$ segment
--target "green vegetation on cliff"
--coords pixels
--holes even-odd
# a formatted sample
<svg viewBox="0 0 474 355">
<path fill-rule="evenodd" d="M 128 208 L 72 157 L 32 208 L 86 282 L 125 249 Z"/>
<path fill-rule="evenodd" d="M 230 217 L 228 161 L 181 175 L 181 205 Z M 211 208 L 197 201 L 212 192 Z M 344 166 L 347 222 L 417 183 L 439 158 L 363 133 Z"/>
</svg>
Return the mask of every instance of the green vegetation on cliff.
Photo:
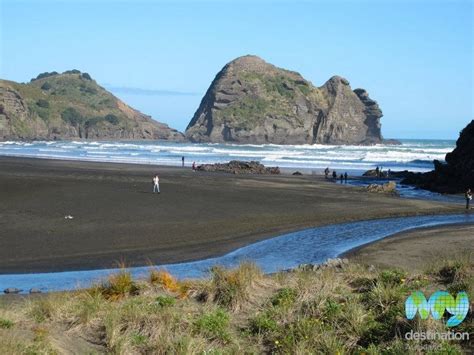
<svg viewBox="0 0 474 355">
<path fill-rule="evenodd" d="M 315 87 L 298 73 L 277 67 L 258 57 L 249 55 L 237 58 L 226 65 L 217 75 L 203 98 L 199 107 L 186 130 L 186 135 L 191 141 L 202 142 L 221 142 L 299 144 L 328 143 L 333 144 L 367 144 L 380 143 L 382 139 L 379 120 L 382 113 L 375 101 L 369 99 L 365 90 L 353 91 L 346 79 L 334 76 L 321 87 Z"/>
<path fill-rule="evenodd" d="M 170 129 L 167 125 L 157 122 L 128 106 L 96 83 L 88 73 L 82 73 L 77 70 L 70 70 L 61 74 L 54 72 L 41 74 L 26 84 L 0 80 L 0 91 L 1 95 L 0 104 L 0 139 L 53 139 L 90 138 L 105 139 L 109 138 L 118 139 L 182 139 L 182 135 L 175 130 Z"/>
</svg>

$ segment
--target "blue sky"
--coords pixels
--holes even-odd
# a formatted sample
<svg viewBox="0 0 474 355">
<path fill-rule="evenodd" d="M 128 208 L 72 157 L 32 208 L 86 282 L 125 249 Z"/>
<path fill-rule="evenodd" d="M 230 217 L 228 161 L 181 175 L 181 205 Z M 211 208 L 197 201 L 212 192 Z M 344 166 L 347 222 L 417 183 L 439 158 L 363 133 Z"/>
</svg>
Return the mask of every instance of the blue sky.
<svg viewBox="0 0 474 355">
<path fill-rule="evenodd" d="M 474 117 L 473 79 L 473 4 L 471 0 L 433 1 L 426 0 L 372 1 L 231 1 L 111 1 L 43 1 L 1 0 L 0 50 L 0 78 L 24 82 L 44 71 L 62 71 L 73 68 L 90 73 L 93 78 L 132 106 L 183 131 L 216 73 L 230 60 L 245 54 L 255 54 L 278 66 L 297 71 L 314 84 L 320 86 L 333 75 L 342 75 L 350 81 L 353 88 L 362 87 L 379 103 L 384 113 L 381 130 L 386 138 L 456 138 L 460 130 Z"/>
</svg>

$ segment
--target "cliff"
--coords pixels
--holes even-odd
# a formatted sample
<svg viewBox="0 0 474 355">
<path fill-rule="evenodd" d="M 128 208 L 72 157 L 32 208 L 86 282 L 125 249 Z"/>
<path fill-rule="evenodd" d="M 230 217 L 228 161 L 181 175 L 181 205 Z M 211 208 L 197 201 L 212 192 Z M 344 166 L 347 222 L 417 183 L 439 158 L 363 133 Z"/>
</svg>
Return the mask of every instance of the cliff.
<svg viewBox="0 0 474 355">
<path fill-rule="evenodd" d="M 33 139 L 42 139 L 46 140 L 59 139 L 144 139 L 184 140 L 184 136 L 177 131 L 132 108 L 114 96 L 96 83 L 87 73 L 82 73 L 76 69 L 61 74 L 54 72 L 41 74 L 30 82 L 25 84 L 10 81 L 0 80 L 0 140 Z"/>
<path fill-rule="evenodd" d="M 362 89 L 352 90 L 347 80 L 338 76 L 331 77 L 322 87 L 315 87 L 298 73 L 276 67 L 255 56 L 243 56 L 229 63 L 218 73 L 202 100 L 200 105 L 186 129 L 186 137 L 195 142 L 219 142 L 293 144 L 374 144 L 382 142 L 380 120 L 382 113 L 376 102 L 370 98 L 367 92 Z"/>
<path fill-rule="evenodd" d="M 425 189 L 445 193 L 460 193 L 465 192 L 467 188 L 474 189 L 474 120 L 472 120 L 461 132 L 456 144 L 456 148 L 452 152 L 447 154 L 445 158 L 446 163 L 442 163 L 436 160 L 434 162 L 436 170 L 426 173 L 413 174 L 402 181 L 403 183 L 412 184 Z"/>
</svg>

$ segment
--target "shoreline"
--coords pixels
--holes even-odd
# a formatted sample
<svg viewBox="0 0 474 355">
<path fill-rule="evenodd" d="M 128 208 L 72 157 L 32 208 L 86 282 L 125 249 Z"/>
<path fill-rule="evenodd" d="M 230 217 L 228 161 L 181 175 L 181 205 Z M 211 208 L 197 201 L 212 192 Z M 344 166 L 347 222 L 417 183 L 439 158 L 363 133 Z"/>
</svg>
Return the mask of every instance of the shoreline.
<svg viewBox="0 0 474 355">
<path fill-rule="evenodd" d="M 353 248 L 339 255 L 339 257 L 348 259 L 366 265 L 374 265 L 383 268 L 389 267 L 402 269 L 423 271 L 432 264 L 441 261 L 463 256 L 474 257 L 474 223 L 459 223 L 461 224 L 442 225 L 418 228 L 393 234 L 385 238 Z"/>
<path fill-rule="evenodd" d="M 202 279 L 213 265 L 221 265 L 227 268 L 233 268 L 238 267 L 239 263 L 248 260 L 256 262 L 265 274 L 273 274 L 282 270 L 294 270 L 304 265 L 320 264 L 334 258 L 348 257 L 361 264 L 367 264 L 366 256 L 361 261 L 353 257 L 356 250 L 363 250 L 371 247 L 377 251 L 378 246 L 394 236 L 418 234 L 428 230 L 440 231 L 446 229 L 450 232 L 463 228 L 469 228 L 468 235 L 472 235 L 474 231 L 474 219 L 470 218 L 469 223 L 460 215 L 456 215 L 454 219 L 446 215 L 436 222 L 436 216 L 426 216 L 415 219 L 408 217 L 401 226 L 398 218 L 390 219 L 381 222 L 377 220 L 353 222 L 350 226 L 343 224 L 320 227 L 308 234 L 305 230 L 273 238 L 235 250 L 221 257 L 201 260 L 194 262 L 163 265 L 150 265 L 142 267 L 135 267 L 127 269 L 136 280 L 145 279 L 152 269 L 161 269 L 165 270 L 178 279 Z M 21 290 L 21 295 L 27 295 L 29 289 L 37 289 L 44 293 L 80 290 L 101 282 L 114 274 L 120 272 L 120 268 L 108 269 L 44 273 L 0 275 L 0 290 L 12 287 Z M 332 256 L 332 252 L 344 246 L 345 241 L 337 239 L 342 230 L 350 230 L 348 242 L 362 242 L 360 247 L 351 249 L 343 253 Z M 325 245 L 319 252 L 319 257 L 312 253 L 308 253 L 308 248 L 316 247 L 315 240 Z M 367 233 L 377 240 L 372 243 L 364 242 L 367 238 Z M 424 247 L 416 257 L 418 263 L 425 251 Z M 286 252 L 281 249 L 283 245 L 294 246 Z M 390 263 L 382 266 L 392 268 L 398 266 Z M 408 243 L 416 242 L 416 238 L 412 238 Z M 300 263 L 296 264 L 292 261 L 299 259 Z M 13 299 L 16 295 L 6 295 Z M 471 250 L 474 254 L 474 243 Z M 438 253 L 443 254 L 443 249 Z"/>
<path fill-rule="evenodd" d="M 0 180 L 8 208 L 1 209 L 0 225 L 4 225 L 5 248 L 0 257 L 0 274 L 81 270 L 108 268 L 123 259 L 132 266 L 177 263 L 205 259 L 223 254 L 249 244 L 285 233 L 318 226 L 370 219 L 419 215 L 460 213 L 460 209 L 450 204 L 427 201 L 408 200 L 364 192 L 352 187 L 326 181 L 323 177 L 311 175 L 298 176 L 236 175 L 217 173 L 193 173 L 190 169 L 117 163 L 105 163 L 27 158 L 0 158 Z M 158 197 L 148 192 L 150 175 L 157 169 L 162 172 L 164 192 Z M 71 222 L 63 219 L 68 213 L 75 217 Z M 106 214 L 107 209 L 113 210 L 118 216 Z M 91 208 L 96 208 L 96 214 L 92 213 Z M 33 239 L 32 234 L 41 236 Z"/>
</svg>

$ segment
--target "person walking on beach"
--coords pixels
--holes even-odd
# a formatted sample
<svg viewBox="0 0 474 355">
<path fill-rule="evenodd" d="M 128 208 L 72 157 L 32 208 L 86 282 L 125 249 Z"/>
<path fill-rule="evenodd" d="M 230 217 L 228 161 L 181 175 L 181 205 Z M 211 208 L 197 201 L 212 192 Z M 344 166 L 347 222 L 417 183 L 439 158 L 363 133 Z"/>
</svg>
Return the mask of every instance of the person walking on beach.
<svg viewBox="0 0 474 355">
<path fill-rule="evenodd" d="M 183 155 L 181 161 L 182 159 L 182 167 L 184 167 L 185 163 L 185 158 Z"/>
<path fill-rule="evenodd" d="M 157 174 L 153 179 L 153 193 L 157 192 L 159 194 L 160 192 L 159 181 L 159 177 Z"/>
<path fill-rule="evenodd" d="M 343 184 L 344 176 L 341 172 L 340 179 L 340 183 Z"/>
<path fill-rule="evenodd" d="M 334 170 L 332 174 L 332 176 L 333 180 L 337 180 L 337 172 Z"/>
<path fill-rule="evenodd" d="M 192 164 L 192 169 L 194 173 L 196 170 L 196 164 L 194 161 Z"/>
<path fill-rule="evenodd" d="M 466 204 L 466 209 L 468 210 L 470 207 L 470 202 L 472 199 L 472 193 L 470 188 L 468 188 L 465 194 Z"/>
<path fill-rule="evenodd" d="M 344 175 L 344 181 L 347 185 L 348 176 L 347 172 L 345 172 Z"/>
<path fill-rule="evenodd" d="M 325 178 L 326 179 L 328 179 L 329 173 L 329 167 L 328 167 L 324 170 Z"/>
</svg>

